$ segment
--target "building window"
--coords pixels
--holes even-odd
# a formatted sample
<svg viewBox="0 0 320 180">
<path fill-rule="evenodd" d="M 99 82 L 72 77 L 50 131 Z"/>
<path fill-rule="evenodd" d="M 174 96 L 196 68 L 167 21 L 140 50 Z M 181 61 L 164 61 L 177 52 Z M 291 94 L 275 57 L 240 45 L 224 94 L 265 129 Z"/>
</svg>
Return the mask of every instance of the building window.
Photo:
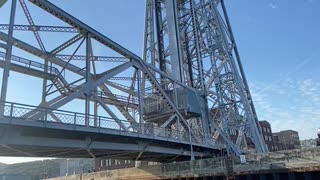
<svg viewBox="0 0 320 180">
<path fill-rule="evenodd" d="M 236 135 L 236 130 L 234 129 L 230 129 L 230 134 L 232 135 Z"/>
<path fill-rule="evenodd" d="M 269 136 L 265 135 L 265 140 L 268 141 L 268 137 Z"/>
</svg>

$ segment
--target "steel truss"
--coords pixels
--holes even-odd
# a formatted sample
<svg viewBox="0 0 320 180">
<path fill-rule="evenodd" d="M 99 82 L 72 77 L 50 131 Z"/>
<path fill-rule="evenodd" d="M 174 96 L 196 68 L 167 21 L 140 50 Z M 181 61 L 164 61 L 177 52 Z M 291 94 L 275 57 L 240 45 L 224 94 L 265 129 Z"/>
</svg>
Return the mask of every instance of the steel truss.
<svg viewBox="0 0 320 180">
<path fill-rule="evenodd" d="M 146 5 L 144 61 L 168 75 L 172 75 L 181 84 L 173 83 L 173 87 L 177 88 L 179 86 L 186 88 L 190 88 L 200 93 L 198 106 L 203 107 L 199 112 L 199 116 L 191 118 L 185 120 L 194 127 L 195 134 L 200 134 L 207 138 L 209 143 L 220 141 L 226 145 L 230 153 L 239 154 L 241 150 L 246 149 L 247 147 L 246 137 L 250 138 L 255 145 L 257 152 L 263 152 L 267 151 L 258 122 L 257 116 L 253 105 L 249 89 L 241 63 L 240 58 L 231 28 L 223 0 L 190 0 L 174 1 L 148 0 Z M 170 80 L 160 75 L 162 87 L 167 88 L 172 85 Z M 178 127 L 179 118 L 176 118 L 176 127 Z M 169 124 L 166 120 L 163 127 Z M 170 126 L 174 122 L 170 121 Z"/>
<path fill-rule="evenodd" d="M 192 156 L 192 148 L 194 144 L 208 146 L 214 149 L 221 149 L 221 144 L 232 154 L 239 155 L 246 144 L 246 137 L 250 137 L 258 152 L 263 152 L 267 151 L 257 123 L 257 118 L 246 81 L 223 1 L 215 0 L 190 0 L 178 1 L 146 0 L 145 37 L 144 54 L 141 58 L 46 0 L 29 0 L 29 4 L 23 0 L 12 0 L 10 20 L 9 24 L 0 24 L 0 47 L 6 51 L 0 53 L 0 67 L 4 68 L 1 93 L 1 99 L 2 105 L 0 110 L 1 116 L 7 116 L 5 106 L 7 91 L 9 71 L 14 71 L 23 73 L 43 79 L 42 100 L 38 107 L 34 107 L 18 116 L 23 119 L 44 120 L 50 119 L 60 123 L 69 123 L 54 112 L 72 101 L 79 99 L 85 101 L 84 125 L 88 127 L 101 127 L 99 117 L 105 113 L 109 121 L 115 121 L 118 129 L 124 132 L 135 132 L 141 134 L 146 134 L 148 129 L 154 129 L 153 136 L 160 136 L 167 133 L 168 137 L 189 142 Z M 42 25 L 36 25 L 27 7 L 31 4 L 36 5 L 45 12 L 62 21 L 65 25 L 50 26 Z M 42 33 L 51 33 L 68 34 L 69 39 L 53 48 L 49 48 Z M 36 39 L 36 45 L 13 36 L 13 31 L 31 31 Z M 16 7 L 19 3 L 28 21 L 27 25 L 15 25 Z M 20 49 L 38 58 L 37 60 L 12 55 L 12 48 Z M 107 53 L 103 55 L 97 53 L 96 46 L 105 48 Z M 237 131 L 236 141 L 232 140 L 230 133 L 233 129 Z M 105 63 L 103 68 L 97 63 Z"/>
</svg>

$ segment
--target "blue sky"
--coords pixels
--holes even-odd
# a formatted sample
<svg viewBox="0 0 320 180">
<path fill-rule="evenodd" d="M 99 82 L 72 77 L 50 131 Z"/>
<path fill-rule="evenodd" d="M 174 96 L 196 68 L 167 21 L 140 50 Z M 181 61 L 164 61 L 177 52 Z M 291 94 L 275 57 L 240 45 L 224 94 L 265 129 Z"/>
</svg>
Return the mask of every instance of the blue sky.
<svg viewBox="0 0 320 180">
<path fill-rule="evenodd" d="M 293 129 L 299 131 L 301 139 L 315 138 L 317 129 L 320 125 L 319 121 L 320 115 L 320 60 L 320 34 L 320 23 L 317 19 L 320 15 L 320 0 L 261 0 L 257 1 L 249 0 L 225 0 L 233 29 L 253 98 L 260 120 L 268 120 L 271 124 L 274 132 L 287 129 Z M 140 56 L 142 52 L 144 23 L 144 0 L 100 0 L 88 1 L 70 0 L 66 1 L 56 0 L 50 0 L 63 9 Z M 40 16 L 40 12 L 37 7 L 29 6 L 35 20 L 46 20 L 44 16 Z M 0 157 L 0 162 L 19 162 L 24 159 L 18 158 L 5 159 Z M 11 78 L 17 78 L 21 88 L 29 83 L 20 79 L 24 77 L 17 75 Z M 9 2 L 0 11 L 0 16 L 8 13 Z M 39 98 L 35 96 L 25 97 L 27 101 L 34 102 L 30 99 Z M 11 95 L 12 100 L 22 95 Z M 0 18 L 1 23 L 8 19 Z"/>
<path fill-rule="evenodd" d="M 312 138 L 316 137 L 316 130 L 320 126 L 319 122 L 320 114 L 318 110 L 320 107 L 320 83 L 319 79 L 320 69 L 319 67 L 320 47 L 319 43 L 320 37 L 317 33 L 320 29 L 320 24 L 316 19 L 320 14 L 318 10 L 320 6 L 320 2 L 316 0 L 305 0 L 291 1 L 287 0 L 269 1 L 228 1 L 228 8 L 234 31 L 253 97 L 255 105 L 257 109 L 259 119 L 264 119 L 270 121 L 274 132 L 285 129 L 293 129 L 299 131 L 301 139 Z"/>
</svg>

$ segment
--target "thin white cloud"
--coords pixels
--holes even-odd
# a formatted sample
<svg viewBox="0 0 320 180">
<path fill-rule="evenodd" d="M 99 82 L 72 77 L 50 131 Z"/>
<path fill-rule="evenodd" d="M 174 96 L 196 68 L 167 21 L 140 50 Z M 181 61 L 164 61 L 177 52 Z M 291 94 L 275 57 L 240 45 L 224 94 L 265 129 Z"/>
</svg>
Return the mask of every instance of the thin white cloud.
<svg viewBox="0 0 320 180">
<path fill-rule="evenodd" d="M 268 6 L 273 9 L 278 9 L 279 7 L 277 4 L 273 3 L 269 3 Z"/>
<path fill-rule="evenodd" d="M 304 139 L 315 138 L 317 130 L 320 126 L 320 110 L 320 96 L 318 92 L 320 92 L 320 82 L 312 79 L 296 80 L 288 79 L 277 83 L 272 83 L 272 87 L 268 83 L 256 82 L 251 85 L 251 89 L 254 103 L 258 113 L 259 120 L 268 120 L 271 124 L 274 132 L 289 129 L 297 130 L 300 135 L 300 139 Z M 266 89 L 263 87 L 269 87 Z M 261 89 L 265 89 L 262 92 Z"/>
<path fill-rule="evenodd" d="M 310 98 L 311 101 L 315 103 L 319 103 L 320 99 L 320 95 L 319 93 L 320 87 L 320 83 L 315 81 L 311 79 L 305 79 L 307 80 L 299 81 L 298 84 L 299 88 L 302 94 L 302 96 L 307 97 L 305 98 Z"/>
</svg>

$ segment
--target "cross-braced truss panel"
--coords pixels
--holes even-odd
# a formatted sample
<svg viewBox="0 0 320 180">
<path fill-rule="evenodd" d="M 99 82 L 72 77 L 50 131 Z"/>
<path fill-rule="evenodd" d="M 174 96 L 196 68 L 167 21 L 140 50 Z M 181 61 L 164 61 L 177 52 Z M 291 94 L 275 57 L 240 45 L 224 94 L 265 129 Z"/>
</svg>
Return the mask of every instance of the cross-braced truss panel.
<svg viewBox="0 0 320 180">
<path fill-rule="evenodd" d="M 4 69 L 1 98 L 2 105 L 0 110 L 3 115 L 17 118 L 55 122 L 60 123 L 120 130 L 126 132 L 149 135 L 187 142 L 191 145 L 200 145 L 209 146 L 214 149 L 225 148 L 231 153 L 239 154 L 246 144 L 246 137 L 251 138 L 259 152 L 265 151 L 264 141 L 261 139 L 256 117 L 249 90 L 244 75 L 223 2 L 219 1 L 199 0 L 170 1 L 154 0 L 147 0 L 145 25 L 144 54 L 141 58 L 128 50 L 62 10 L 46 0 L 13 0 L 12 4 L 9 24 L 0 21 L 0 66 Z M 41 97 L 38 106 L 30 106 L 26 107 L 6 104 L 9 71 L 25 74 L 42 80 L 42 89 L 37 90 Z M 17 11 L 23 14 L 24 18 L 14 21 Z M 37 7 L 37 18 L 30 10 L 29 6 Z M 41 13 L 47 18 L 39 18 Z"/>
</svg>

